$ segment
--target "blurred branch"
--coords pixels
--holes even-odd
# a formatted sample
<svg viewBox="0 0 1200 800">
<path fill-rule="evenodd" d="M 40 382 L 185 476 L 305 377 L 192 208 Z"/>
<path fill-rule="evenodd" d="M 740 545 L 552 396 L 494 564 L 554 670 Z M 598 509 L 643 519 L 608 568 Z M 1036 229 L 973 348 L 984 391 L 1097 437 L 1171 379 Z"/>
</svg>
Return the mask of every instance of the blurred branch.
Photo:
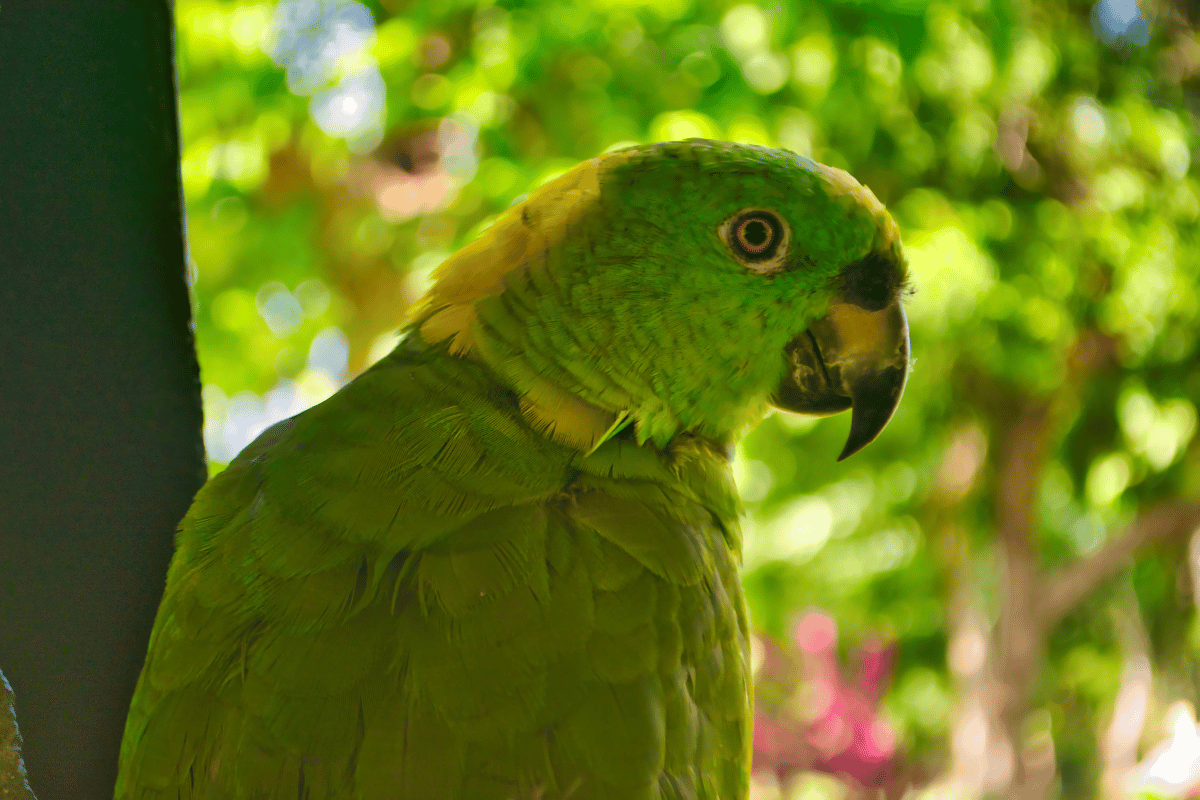
<svg viewBox="0 0 1200 800">
<path fill-rule="evenodd" d="M 1200 528 L 1200 503 L 1164 503 L 1142 514 L 1117 535 L 1110 538 L 1100 549 L 1047 579 L 1040 610 L 1043 623 L 1048 627 L 1054 624 L 1105 581 L 1123 569 L 1139 549 L 1152 543 L 1187 535 Z"/>
<path fill-rule="evenodd" d="M 28 785 L 21 753 L 21 739 L 16 720 L 14 694 L 4 675 L 0 671 L 0 800 L 36 800 Z"/>
<path fill-rule="evenodd" d="M 999 683 L 1000 720 L 1013 752 L 1013 772 L 1007 796 L 1016 800 L 1039 800 L 1044 797 L 1054 775 L 1054 760 L 1036 759 L 1036 769 L 1023 748 L 1022 728 L 1028 711 L 1028 699 L 1044 650 L 1046 629 L 1039 611 L 1038 560 L 1033 541 L 1033 524 L 1036 493 L 1046 454 L 1053 415 L 1049 403 L 1035 403 L 1016 419 L 1006 436 L 998 484 L 998 523 L 1003 560 L 1001 613 L 998 628 L 997 676 Z"/>
<path fill-rule="evenodd" d="M 1047 636 L 1060 619 L 1103 582 L 1123 569 L 1144 545 L 1188 534 L 1200 528 L 1200 503 L 1165 503 L 1147 511 L 1097 551 L 1052 576 L 1041 576 L 1038 566 L 1041 560 L 1033 531 L 1038 487 L 1053 435 L 1067 408 L 1077 400 L 1079 386 L 1111 360 L 1115 345 L 1111 337 L 1095 331 L 1084 331 L 1068 354 L 1066 379 L 1055 396 L 1043 401 L 1027 400 L 1023 410 L 1006 425 L 996 493 L 999 540 L 1002 557 L 1002 602 L 997 629 L 996 692 L 999 722 L 1013 750 L 1012 776 L 1005 796 L 1014 800 L 1041 800 L 1047 796 L 1056 772 L 1052 741 L 1045 736 L 1027 740 L 1023 733 L 1031 691 L 1045 653 Z M 1022 408 L 1010 398 L 1009 408 Z"/>
</svg>

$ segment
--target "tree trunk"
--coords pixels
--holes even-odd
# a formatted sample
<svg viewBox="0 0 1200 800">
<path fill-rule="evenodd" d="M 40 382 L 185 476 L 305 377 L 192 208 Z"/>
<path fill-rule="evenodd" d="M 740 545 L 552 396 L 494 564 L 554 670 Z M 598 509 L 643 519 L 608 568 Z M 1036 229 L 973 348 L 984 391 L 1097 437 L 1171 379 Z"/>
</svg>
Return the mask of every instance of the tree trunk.
<svg viewBox="0 0 1200 800">
<path fill-rule="evenodd" d="M 29 782 L 42 800 L 112 798 L 120 737 L 173 547 L 173 529 L 204 478 L 198 372 L 191 334 L 184 242 L 171 9 L 168 0 L 15 0 L 0 9 L 0 310 L 0 587 L 0 662 L 17 696 Z"/>
</svg>

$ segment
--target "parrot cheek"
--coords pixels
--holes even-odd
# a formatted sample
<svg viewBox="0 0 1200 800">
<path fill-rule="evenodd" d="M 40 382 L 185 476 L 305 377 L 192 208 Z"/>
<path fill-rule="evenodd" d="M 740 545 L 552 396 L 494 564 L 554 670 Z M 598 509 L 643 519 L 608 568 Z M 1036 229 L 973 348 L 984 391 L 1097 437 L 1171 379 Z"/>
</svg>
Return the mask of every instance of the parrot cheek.
<svg viewBox="0 0 1200 800">
<path fill-rule="evenodd" d="M 832 302 L 826 315 L 811 324 L 807 330 L 794 338 L 785 349 L 787 371 L 771 402 L 782 410 L 821 416 L 852 409 L 852 422 L 848 440 L 838 460 L 843 460 L 874 440 L 887 424 L 899 403 L 909 371 L 909 339 L 907 321 L 898 298 L 876 311 L 838 297 Z"/>
</svg>

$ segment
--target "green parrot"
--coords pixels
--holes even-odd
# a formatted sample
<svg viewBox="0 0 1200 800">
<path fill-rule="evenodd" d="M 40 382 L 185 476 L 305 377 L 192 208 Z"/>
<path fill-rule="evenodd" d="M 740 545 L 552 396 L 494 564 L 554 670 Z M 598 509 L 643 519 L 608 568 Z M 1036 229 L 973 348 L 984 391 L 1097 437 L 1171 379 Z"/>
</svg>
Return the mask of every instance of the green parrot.
<svg viewBox="0 0 1200 800">
<path fill-rule="evenodd" d="M 739 584 L 740 508 L 730 470 L 732 443 L 772 407 L 816 415 L 853 409 L 846 458 L 879 434 L 899 402 L 909 369 L 908 328 L 901 305 L 907 271 L 896 225 L 873 194 L 846 173 L 788 152 L 716 141 L 691 140 L 635 147 L 587 160 L 516 204 L 442 266 L 393 352 L 321 404 L 269 428 L 199 492 L 184 521 L 124 733 L 116 798 L 436 800 L 742 800 L 748 796 L 752 725 L 748 618 Z"/>
</svg>

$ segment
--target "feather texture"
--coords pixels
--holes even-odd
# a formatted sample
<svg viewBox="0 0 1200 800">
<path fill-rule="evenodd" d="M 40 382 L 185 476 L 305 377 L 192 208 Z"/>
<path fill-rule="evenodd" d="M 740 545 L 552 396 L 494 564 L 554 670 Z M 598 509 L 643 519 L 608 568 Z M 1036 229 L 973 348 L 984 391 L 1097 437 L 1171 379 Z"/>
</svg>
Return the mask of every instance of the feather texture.
<svg viewBox="0 0 1200 800">
<path fill-rule="evenodd" d="M 117 798 L 504 798 L 736 797 L 745 787 L 748 765 L 746 630 L 729 538 L 736 536 L 735 507 L 721 449 L 689 440 L 660 452 L 617 436 L 588 457 L 548 441 L 526 422 L 511 396 L 490 392 L 485 369 L 435 348 L 409 343 L 324 404 L 273 428 L 202 490 L 179 532 L 179 547 L 127 727 Z M 732 664 L 712 660 L 716 641 L 732 642 Z M 708 670 L 734 673 L 731 696 L 713 692 L 724 679 Z M 714 483 L 694 469 L 698 460 L 726 477 Z"/>
</svg>

